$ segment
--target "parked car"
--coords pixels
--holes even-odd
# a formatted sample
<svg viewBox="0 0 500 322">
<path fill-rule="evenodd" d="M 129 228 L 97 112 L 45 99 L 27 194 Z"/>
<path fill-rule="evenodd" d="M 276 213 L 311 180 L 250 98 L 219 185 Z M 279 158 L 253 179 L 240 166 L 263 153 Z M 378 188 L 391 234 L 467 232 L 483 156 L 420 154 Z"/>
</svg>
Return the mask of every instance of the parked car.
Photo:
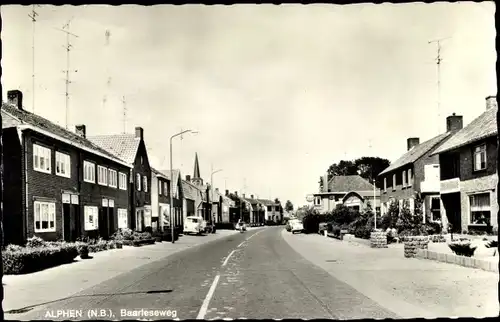
<svg viewBox="0 0 500 322">
<path fill-rule="evenodd" d="M 202 217 L 194 216 L 188 216 L 185 221 L 184 224 L 184 234 L 200 234 L 204 232 L 205 228 L 204 221 Z"/>
<path fill-rule="evenodd" d="M 304 231 L 303 223 L 299 220 L 292 220 L 291 223 L 291 232 L 294 234 L 298 232 L 301 233 Z"/>
</svg>

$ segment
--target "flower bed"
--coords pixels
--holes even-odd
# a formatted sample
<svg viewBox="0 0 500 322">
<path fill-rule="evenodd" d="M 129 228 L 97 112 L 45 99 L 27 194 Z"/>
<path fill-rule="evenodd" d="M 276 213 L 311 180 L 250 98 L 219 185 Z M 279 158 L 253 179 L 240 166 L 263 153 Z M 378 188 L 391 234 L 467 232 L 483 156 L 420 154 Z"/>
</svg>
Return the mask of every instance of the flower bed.
<svg viewBox="0 0 500 322">
<path fill-rule="evenodd" d="M 28 240 L 26 247 L 11 245 L 7 246 L 2 255 L 4 274 L 22 274 L 34 272 L 63 264 L 72 262 L 78 255 L 77 245 L 74 243 L 67 243 L 63 242 L 55 243 L 48 243 L 37 237 Z"/>
<path fill-rule="evenodd" d="M 142 233 L 133 231 L 129 229 L 124 229 L 115 233 L 112 237 L 113 240 L 120 243 L 124 245 L 130 246 L 141 247 L 139 246 L 154 244 L 156 240 L 151 233 L 147 232 Z"/>
</svg>

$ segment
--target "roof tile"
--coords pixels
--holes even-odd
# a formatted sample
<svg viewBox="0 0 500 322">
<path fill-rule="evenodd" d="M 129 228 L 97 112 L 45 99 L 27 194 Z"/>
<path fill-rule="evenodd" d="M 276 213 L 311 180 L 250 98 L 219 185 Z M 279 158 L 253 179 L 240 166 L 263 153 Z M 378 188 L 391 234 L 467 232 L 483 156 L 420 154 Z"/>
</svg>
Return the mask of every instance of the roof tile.
<svg viewBox="0 0 500 322">
<path fill-rule="evenodd" d="M 140 138 L 136 138 L 135 134 L 119 134 L 117 135 L 106 135 L 92 136 L 88 137 L 88 139 L 105 150 L 109 151 L 119 158 L 130 164 L 133 164 L 135 160 L 140 142 Z"/>
</svg>

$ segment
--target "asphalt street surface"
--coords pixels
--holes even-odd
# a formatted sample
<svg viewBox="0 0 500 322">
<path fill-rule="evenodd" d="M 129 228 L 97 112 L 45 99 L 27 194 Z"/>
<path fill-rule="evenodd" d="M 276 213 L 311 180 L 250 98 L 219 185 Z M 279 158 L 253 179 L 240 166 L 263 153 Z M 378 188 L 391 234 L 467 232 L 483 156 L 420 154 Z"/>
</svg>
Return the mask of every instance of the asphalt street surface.
<svg viewBox="0 0 500 322">
<path fill-rule="evenodd" d="M 194 247 L 130 271 L 70 297 L 32 310 L 18 319 L 57 320 L 75 320 L 102 319 L 106 320 L 169 319 L 200 319 L 245 318 L 250 319 L 277 318 L 301 318 L 305 319 L 320 318 L 346 319 L 365 318 L 398 318 L 394 314 L 303 258 L 290 247 L 281 237 L 282 227 L 268 227 L 229 236 L 205 245 Z M 144 316 L 142 309 L 147 310 L 159 316 Z M 180 238 L 204 238 L 188 236 Z M 159 310 L 157 314 L 149 310 Z"/>
</svg>

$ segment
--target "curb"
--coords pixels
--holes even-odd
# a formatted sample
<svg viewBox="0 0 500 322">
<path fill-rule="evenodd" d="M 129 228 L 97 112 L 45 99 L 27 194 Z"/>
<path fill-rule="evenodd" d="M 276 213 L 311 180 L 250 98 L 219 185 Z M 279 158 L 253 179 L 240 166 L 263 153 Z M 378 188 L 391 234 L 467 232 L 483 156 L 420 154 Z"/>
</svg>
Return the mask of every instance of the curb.
<svg viewBox="0 0 500 322">
<path fill-rule="evenodd" d="M 431 251 L 427 250 L 419 249 L 416 256 L 418 258 L 432 260 L 440 262 L 448 263 L 470 268 L 474 268 L 495 273 L 499 273 L 499 265 L 497 261 L 497 263 L 481 259 L 471 257 L 461 256 L 453 254 L 448 254 Z"/>
</svg>

